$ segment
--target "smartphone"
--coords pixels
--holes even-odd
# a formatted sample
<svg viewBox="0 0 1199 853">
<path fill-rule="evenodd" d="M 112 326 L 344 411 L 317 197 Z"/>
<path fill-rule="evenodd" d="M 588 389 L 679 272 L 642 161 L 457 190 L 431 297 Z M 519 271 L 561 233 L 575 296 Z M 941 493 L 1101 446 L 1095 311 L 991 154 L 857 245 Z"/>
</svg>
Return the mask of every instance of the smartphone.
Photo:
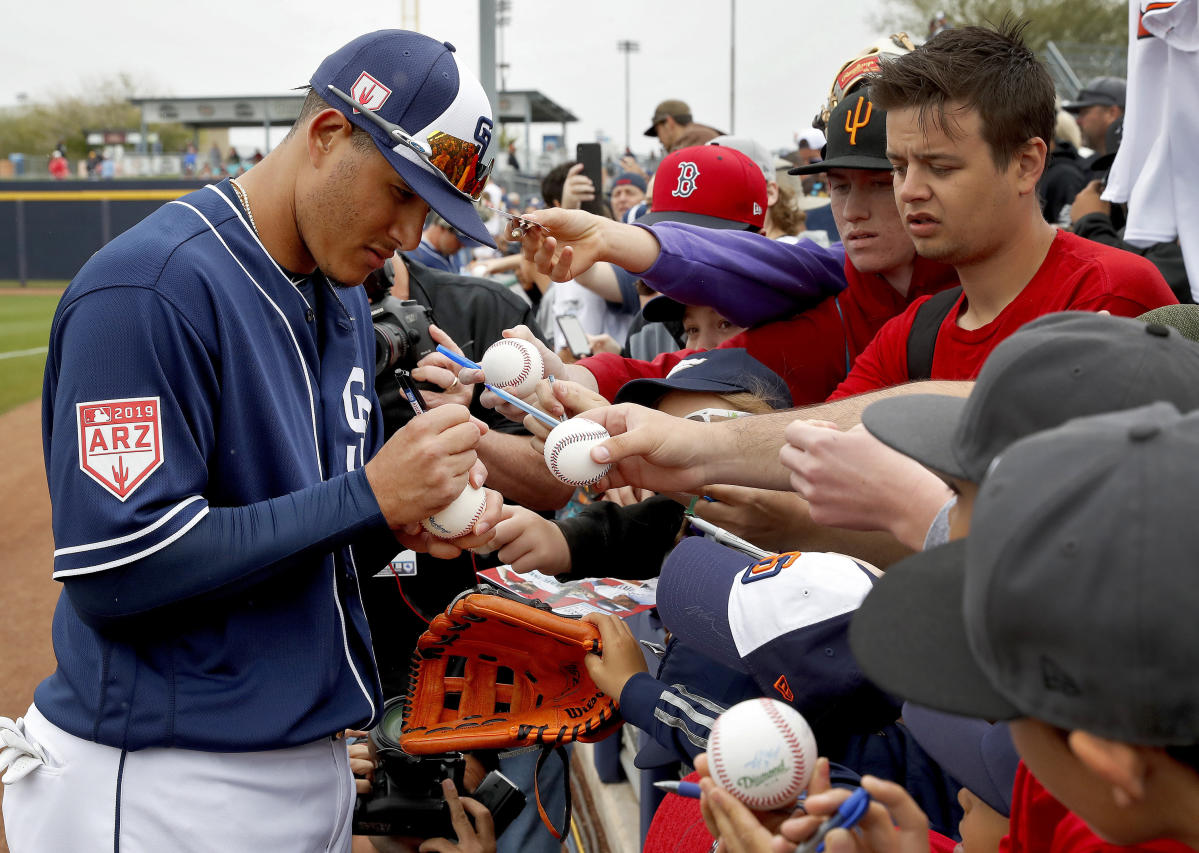
<svg viewBox="0 0 1199 853">
<path fill-rule="evenodd" d="M 604 215 L 605 211 L 601 144 L 596 142 L 591 143 L 577 143 L 576 148 L 576 160 L 583 164 L 582 174 L 590 178 L 595 188 L 596 196 L 592 201 L 582 202 L 581 209 L 594 214 Z"/>
<path fill-rule="evenodd" d="M 563 314 L 556 317 L 556 322 L 566 341 L 568 349 L 577 359 L 592 355 L 591 347 L 588 341 L 586 333 L 576 315 L 572 314 Z"/>
</svg>

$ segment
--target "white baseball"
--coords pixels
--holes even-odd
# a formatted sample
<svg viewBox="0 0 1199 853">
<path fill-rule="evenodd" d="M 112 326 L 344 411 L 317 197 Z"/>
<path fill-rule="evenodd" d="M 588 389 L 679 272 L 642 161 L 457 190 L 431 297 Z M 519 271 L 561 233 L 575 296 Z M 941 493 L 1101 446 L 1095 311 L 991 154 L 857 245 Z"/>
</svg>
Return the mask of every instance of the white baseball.
<svg viewBox="0 0 1199 853">
<path fill-rule="evenodd" d="M 445 539 L 453 539 L 469 533 L 484 513 L 486 502 L 486 489 L 477 488 L 468 483 L 458 497 L 447 507 L 421 522 L 422 526 L 433 535 Z"/>
<path fill-rule="evenodd" d="M 589 485 L 598 481 L 609 471 L 611 465 L 595 463 L 590 456 L 591 447 L 611 437 L 601 425 L 585 418 L 577 417 L 568 420 L 553 428 L 545 440 L 544 457 L 551 472 L 556 478 L 565 483 L 578 486 Z"/>
<path fill-rule="evenodd" d="M 544 376 L 544 364 L 541 354 L 534 344 L 519 338 L 504 338 L 490 345 L 482 357 L 481 362 L 486 382 L 521 398 L 525 397 L 533 392 L 537 384 Z"/>
<path fill-rule="evenodd" d="M 759 698 L 738 703 L 719 716 L 710 732 L 707 755 L 711 776 L 716 783 L 754 810 L 771 810 L 793 803 L 810 782 L 817 757 L 817 748 L 812 731 L 803 716 L 790 706 L 772 698 Z"/>
</svg>

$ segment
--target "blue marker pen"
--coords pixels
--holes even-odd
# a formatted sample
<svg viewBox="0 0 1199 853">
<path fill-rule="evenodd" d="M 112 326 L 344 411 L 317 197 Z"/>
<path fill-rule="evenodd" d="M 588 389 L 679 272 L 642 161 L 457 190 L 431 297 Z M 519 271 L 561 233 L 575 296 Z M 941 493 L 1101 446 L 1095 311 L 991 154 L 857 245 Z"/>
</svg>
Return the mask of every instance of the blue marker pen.
<svg viewBox="0 0 1199 853">
<path fill-rule="evenodd" d="M 701 789 L 698 783 L 687 781 L 659 781 L 653 783 L 654 787 L 667 792 L 676 794 L 680 796 L 695 799 L 699 799 L 701 795 Z"/>
<path fill-rule="evenodd" d="M 838 809 L 836 813 L 829 818 L 820 826 L 812 837 L 797 848 L 796 853 L 822 853 L 824 849 L 824 839 L 830 831 L 839 828 L 851 829 L 863 817 L 869 806 L 871 799 L 869 793 L 863 788 L 858 788 Z"/>
</svg>

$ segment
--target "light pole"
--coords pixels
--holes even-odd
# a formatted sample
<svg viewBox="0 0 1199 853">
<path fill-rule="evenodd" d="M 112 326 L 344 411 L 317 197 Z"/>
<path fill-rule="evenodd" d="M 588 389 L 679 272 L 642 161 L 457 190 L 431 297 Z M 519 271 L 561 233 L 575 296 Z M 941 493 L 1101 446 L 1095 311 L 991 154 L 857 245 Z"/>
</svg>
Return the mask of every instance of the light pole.
<svg viewBox="0 0 1199 853">
<path fill-rule="evenodd" d="M 730 7 L 730 82 L 729 93 L 730 97 L 729 134 L 735 133 L 735 90 L 736 86 L 735 77 L 735 47 L 736 39 L 735 35 L 736 11 L 736 0 L 731 0 Z"/>
<path fill-rule="evenodd" d="M 630 67 L 629 54 L 639 52 L 639 42 L 628 40 L 619 40 L 618 45 L 618 50 L 625 55 L 625 105 L 626 109 L 625 124 L 625 150 L 630 152 Z"/>
</svg>

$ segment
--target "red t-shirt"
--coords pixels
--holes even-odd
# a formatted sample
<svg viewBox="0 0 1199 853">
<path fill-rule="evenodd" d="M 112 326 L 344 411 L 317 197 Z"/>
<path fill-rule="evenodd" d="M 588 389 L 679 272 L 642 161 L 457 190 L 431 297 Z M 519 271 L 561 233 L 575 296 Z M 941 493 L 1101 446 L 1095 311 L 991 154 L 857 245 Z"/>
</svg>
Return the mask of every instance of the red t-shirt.
<svg viewBox="0 0 1199 853">
<path fill-rule="evenodd" d="M 844 267 L 848 285 L 844 291 L 790 318 L 764 324 L 737 335 L 721 344 L 721 348 L 745 348 L 749 354 L 780 375 L 789 387 L 794 406 L 823 402 L 846 376 L 849 367 L 886 323 L 915 301 L 957 284 L 953 268 L 917 257 L 908 296 L 901 295 L 879 275 L 860 273 L 847 260 Z M 682 360 L 698 352 L 692 349 L 658 355 L 653 361 L 629 360 L 613 354 L 602 354 L 579 360 L 596 378 L 600 393 L 610 401 L 624 383 L 636 378 L 663 378 Z"/>
<path fill-rule="evenodd" d="M 1091 311 L 1106 310 L 1117 316 L 1136 316 L 1154 308 L 1178 302 L 1155 266 L 1141 256 L 1085 239 L 1059 230 L 1043 263 L 1026 286 L 995 320 L 976 330 L 964 330 L 956 324 L 964 304 L 964 294 L 948 314 L 937 335 L 931 370 L 932 379 L 974 380 L 986 357 L 999 343 L 1032 319 L 1052 312 L 1068 310 Z M 848 376 L 828 399 L 836 399 L 909 382 L 906 344 L 920 300 L 912 304 L 903 314 L 886 323 L 859 358 Z"/>
<path fill-rule="evenodd" d="M 1068 810 L 1050 794 L 1021 762 L 1018 766 L 1014 784 L 1009 834 L 1000 843 L 1000 853 L 1134 853 L 1140 851 L 1159 853 L 1194 853 L 1190 847 L 1175 841 L 1161 840 L 1130 846 L 1123 846 L 1106 842 L 1089 829 L 1082 819 Z"/>
</svg>

